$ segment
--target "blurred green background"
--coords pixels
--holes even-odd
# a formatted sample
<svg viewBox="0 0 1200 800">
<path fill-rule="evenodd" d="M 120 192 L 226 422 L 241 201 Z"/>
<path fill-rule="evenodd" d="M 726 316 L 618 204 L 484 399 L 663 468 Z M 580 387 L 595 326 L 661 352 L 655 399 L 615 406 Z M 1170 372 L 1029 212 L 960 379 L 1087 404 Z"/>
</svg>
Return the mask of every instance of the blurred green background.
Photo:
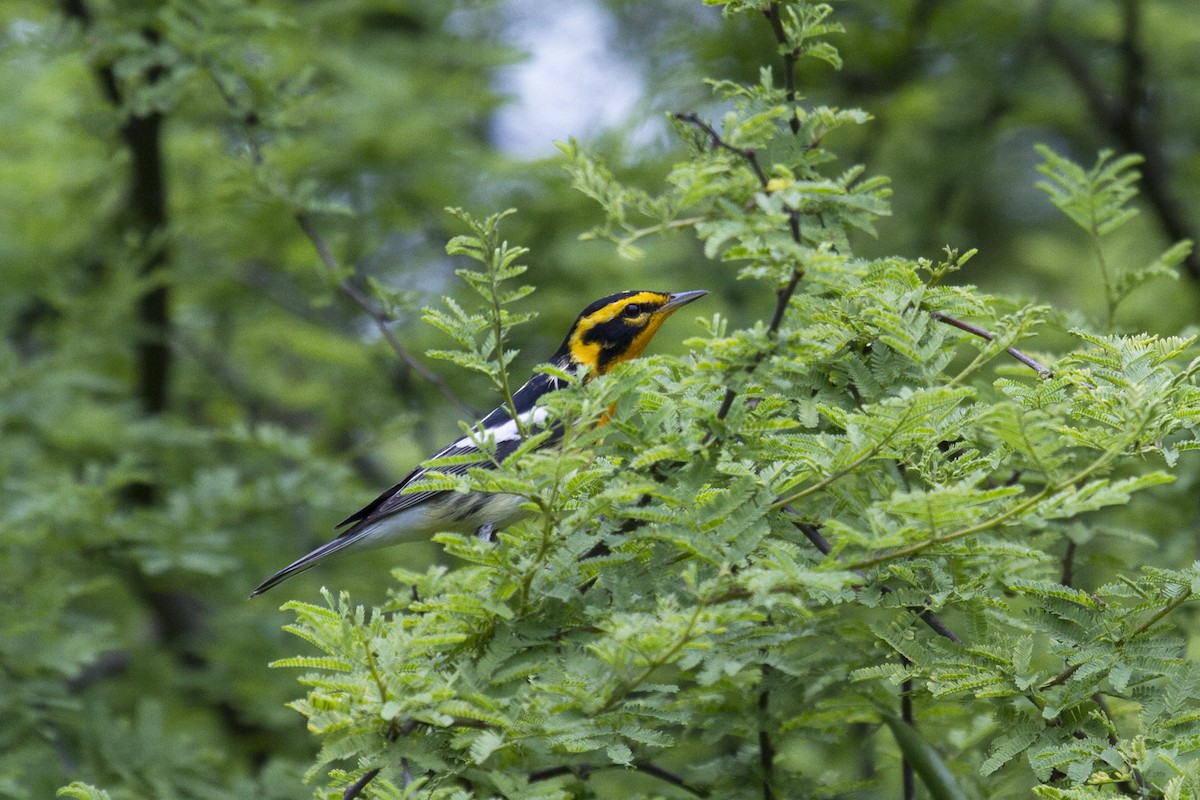
<svg viewBox="0 0 1200 800">
<path fill-rule="evenodd" d="M 443 244 L 459 231 L 442 208 L 459 205 L 478 215 L 516 206 L 509 240 L 528 246 L 537 322 L 517 330 L 520 373 L 548 356 L 583 305 L 620 289 L 711 290 L 704 309 L 746 325 L 768 313 L 773 299 L 734 281 L 729 267 L 707 261 L 687 235 L 646 240 L 643 261 L 620 260 L 609 244 L 579 238 L 600 221 L 595 204 L 573 189 L 551 142 L 575 136 L 631 183 L 660 187 L 680 147 L 666 118 L 674 110 L 721 118 L 703 77 L 751 80 L 777 56 L 769 28 L 679 0 L 461 2 L 225 0 L 7 0 L 0 9 L 0 690 L 0 797 L 46 797 L 68 780 L 92 781 L 122 798 L 297 797 L 315 745 L 286 703 L 300 693 L 293 674 L 266 665 L 301 649 L 275 608 L 290 597 L 314 600 L 324 585 L 369 603 L 383 598 L 390 563 L 420 565 L 442 557 L 435 546 L 418 544 L 323 566 L 250 603 L 245 595 L 259 580 L 332 535 L 332 526 L 393 482 L 456 431 L 463 412 L 391 351 L 374 319 L 339 288 L 343 278 L 365 293 L 407 351 L 443 377 L 448 392 L 480 413 L 498 402 L 483 383 L 422 355 L 447 343 L 418 317 L 444 293 L 466 298 Z M 865 108 L 875 120 L 832 148 L 894 181 L 893 214 L 855 245 L 862 256 L 938 256 L 944 246 L 981 249 L 962 280 L 1055 308 L 1062 320 L 1103 318 L 1102 279 L 1084 236 L 1035 189 L 1038 141 L 1089 165 L 1101 149 L 1144 154 L 1141 217 L 1108 246 L 1107 258 L 1137 265 L 1200 228 L 1200 33 L 1194 0 L 1014 0 L 965 3 L 881 0 L 837 3 L 843 70 L 803 65 L 798 83 L 809 104 Z M 1176 334 L 1195 325 L 1200 259 L 1194 255 L 1177 280 L 1156 280 L 1123 305 L 1114 329 Z M 1162 558 L 1195 559 L 1194 502 L 1187 479 L 1165 494 L 1143 533 L 1165 536 Z M 683 319 L 656 338 L 655 350 L 674 351 L 699 328 Z M 328 271 L 295 217 L 311 221 L 343 272 Z"/>
</svg>

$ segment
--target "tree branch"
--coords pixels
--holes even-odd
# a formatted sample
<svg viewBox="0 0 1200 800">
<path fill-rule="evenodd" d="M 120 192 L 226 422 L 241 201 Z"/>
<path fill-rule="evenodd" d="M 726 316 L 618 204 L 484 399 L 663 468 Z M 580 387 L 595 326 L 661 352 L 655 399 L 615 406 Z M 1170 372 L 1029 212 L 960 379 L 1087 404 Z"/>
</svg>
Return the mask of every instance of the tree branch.
<svg viewBox="0 0 1200 800">
<path fill-rule="evenodd" d="M 352 284 L 348 278 L 338 278 L 338 288 L 341 293 L 359 306 L 372 320 L 395 354 L 411 369 L 432 385 L 448 400 L 465 414 L 473 417 L 479 414 L 455 395 L 441 378 L 422 364 L 399 340 L 392 329 L 393 320 Z M 327 243 L 317 230 L 309 213 L 301 210 L 293 213 L 297 223 L 313 245 L 324 266 L 336 277 L 343 273 L 333 256 Z"/>
<path fill-rule="evenodd" d="M 358 780 L 346 787 L 342 796 L 342 800 L 354 800 L 374 779 L 381 772 L 381 768 L 373 768 L 365 773 Z"/>
<path fill-rule="evenodd" d="M 710 792 L 705 788 L 692 785 L 682 776 L 647 761 L 634 761 L 629 766 L 635 770 L 651 776 L 677 787 L 697 797 L 707 798 Z M 606 769 L 623 768 L 623 765 L 613 764 L 594 765 L 586 764 L 564 765 L 546 768 L 529 773 L 528 778 L 529 783 L 539 782 L 567 775 L 572 775 L 582 780 L 586 780 L 592 772 Z"/>
<path fill-rule="evenodd" d="M 783 72 L 786 99 L 788 103 L 793 104 L 793 112 L 789 121 L 789 126 L 793 134 L 798 134 L 800 127 L 799 120 L 794 111 L 794 106 L 796 98 L 795 77 L 795 68 L 797 61 L 797 49 L 793 46 L 783 52 L 784 67 Z M 787 47 L 790 43 L 785 29 L 783 25 L 779 2 L 773 2 L 763 12 L 770 23 L 774 35 L 778 44 L 782 47 Z"/>
<path fill-rule="evenodd" d="M 1074 558 L 1077 548 L 1075 541 L 1068 538 L 1064 554 L 1062 560 L 1062 566 L 1060 583 L 1065 586 L 1069 587 L 1073 585 L 1074 571 Z"/>
<path fill-rule="evenodd" d="M 743 158 L 754 173 L 763 189 L 767 191 L 769 181 L 753 149 L 736 147 L 725 141 L 716 130 L 693 112 L 673 114 L 675 119 L 695 125 L 707 135 L 714 147 L 727 150 Z M 789 303 L 803 275 L 803 270 L 797 267 L 792 270 L 788 283 L 780 287 L 776 293 L 776 305 L 767 332 L 768 340 L 775 341 Z M 800 226 L 800 211 L 785 205 L 788 215 L 789 229 L 794 242 L 802 244 L 802 234 Z M 724 420 L 730 411 L 737 396 L 737 389 L 728 386 L 716 415 L 717 420 Z M 752 373 L 767 356 L 767 350 L 758 352 L 752 362 L 746 366 L 746 373 Z"/>
<path fill-rule="evenodd" d="M 763 800 L 774 800 L 774 766 L 775 750 L 770 736 L 769 721 L 769 711 L 770 693 L 768 689 L 764 688 L 759 692 L 758 703 L 759 723 L 758 738 Z M 768 664 L 764 663 L 760 666 L 760 673 L 764 683 L 771 669 Z"/>
<path fill-rule="evenodd" d="M 768 178 L 758 161 L 756 151 L 749 148 L 740 148 L 730 144 L 722 138 L 712 126 L 705 122 L 694 112 L 677 112 L 672 115 L 675 119 L 692 124 L 707 134 L 713 147 L 726 150 L 744 159 L 757 178 L 762 188 L 766 189 L 769 183 Z"/>
<path fill-rule="evenodd" d="M 963 644 L 963 640 L 950 629 L 929 608 L 921 606 L 909 606 L 908 609 L 915 614 L 932 630 L 939 635 L 957 644 Z M 809 541 L 824 555 L 829 556 L 832 552 L 832 546 L 820 531 L 820 526 L 807 522 L 794 522 L 796 526 Z M 881 583 L 877 585 L 882 594 L 887 594 L 896 591 L 886 583 Z M 854 573 L 864 579 L 864 585 L 868 584 L 868 577 L 864 571 L 857 569 L 850 569 Z M 783 510 L 799 517 L 798 511 L 790 506 L 785 506 Z"/>
<path fill-rule="evenodd" d="M 913 679 L 909 677 L 903 681 L 900 694 L 901 718 L 904 723 L 915 730 L 915 723 L 913 709 Z M 915 775 L 913 766 L 907 756 L 902 756 L 902 790 L 904 800 L 915 800 Z M 910 666 L 912 662 L 906 657 L 901 654 L 901 663 L 906 667 Z"/>
<path fill-rule="evenodd" d="M 124 108 L 125 98 L 111 64 L 99 64 L 94 70 L 107 100 L 121 120 L 119 131 L 130 157 L 130 173 L 126 206 L 138 244 L 143 250 L 139 272 L 149 286 L 137 297 L 136 370 L 136 394 L 143 411 L 151 415 L 161 414 L 167 407 L 173 354 L 168 342 L 171 327 L 169 287 L 162 274 L 169 262 L 165 241 L 168 222 L 166 174 L 162 149 L 163 113 L 157 110 L 139 114 Z M 76 20 L 85 28 L 92 27 L 93 17 L 84 0 L 62 0 L 64 15 Z M 150 64 L 140 76 L 149 87 L 166 78 L 166 69 L 159 64 Z M 152 499 L 151 486 L 140 484 L 134 500 L 147 505 Z M 147 28 L 140 31 L 140 36 L 151 45 L 160 43 L 157 31 Z"/>
<path fill-rule="evenodd" d="M 994 340 L 994 334 L 982 327 L 957 319 L 938 311 L 930 311 L 930 316 L 936 320 L 989 341 Z M 1038 362 L 1026 354 L 1014 347 L 1007 347 L 1006 352 L 1014 358 L 1037 372 L 1040 378 L 1046 379 L 1053 377 L 1053 371 Z"/>
<path fill-rule="evenodd" d="M 356 288 L 348 278 L 342 277 L 342 272 L 328 244 L 317 229 L 310 213 L 305 210 L 295 210 L 293 216 L 297 223 L 314 247 L 322 263 L 338 280 L 338 290 L 353 302 L 372 319 L 380 333 L 398 358 L 410 369 L 430 384 L 465 415 L 472 417 L 478 416 L 478 412 L 459 398 L 437 374 L 425 366 L 401 343 L 392 330 L 393 320 L 364 294 Z M 261 124 L 261 119 L 254 110 L 240 111 L 238 101 L 217 78 L 215 71 L 210 71 L 215 87 L 227 106 L 238 115 L 238 120 L 247 131 L 247 143 L 253 163 L 260 167 L 264 161 L 262 149 L 253 134 Z M 81 0 L 66 0 L 71 3 Z"/>
</svg>

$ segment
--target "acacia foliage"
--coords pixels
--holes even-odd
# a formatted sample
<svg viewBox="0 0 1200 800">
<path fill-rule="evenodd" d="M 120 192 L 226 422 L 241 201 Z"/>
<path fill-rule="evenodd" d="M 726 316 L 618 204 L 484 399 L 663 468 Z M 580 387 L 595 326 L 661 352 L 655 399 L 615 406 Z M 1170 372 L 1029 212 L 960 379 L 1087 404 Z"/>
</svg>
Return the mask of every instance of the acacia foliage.
<svg viewBox="0 0 1200 800">
<path fill-rule="evenodd" d="M 489 154 L 481 123 L 497 102 L 487 79 L 511 51 L 464 25 L 450 31 L 451 4 L 191 0 L 142 2 L 13 0 L 0 6 L 0 471 L 0 797 L 45 798 L 73 780 L 96 784 L 116 798 L 295 798 L 313 748 L 295 714 L 284 707 L 294 687 L 290 676 L 261 668 L 288 644 L 268 606 L 245 602 L 250 588 L 297 550 L 323 539 L 349 499 L 368 494 L 355 472 L 383 471 L 370 459 L 354 459 L 363 432 L 404 447 L 411 411 L 440 394 L 397 360 L 374 324 L 339 288 L 354 265 L 407 287 L 440 286 L 446 234 L 435 223 L 444 204 L 464 201 Z M 296 222 L 297 214 L 315 215 L 343 267 L 326 268 Z M 164 298 L 165 326 L 144 314 L 151 298 Z"/>
<path fill-rule="evenodd" d="M 827 36 L 838 28 L 825 4 L 719 2 L 727 15 L 765 16 L 780 49 L 753 84 L 715 81 L 722 119 L 677 113 L 673 124 L 691 147 L 658 196 L 619 183 L 600 161 L 566 145 L 575 186 L 601 204 L 606 220 L 591 233 L 631 256 L 647 236 L 681 227 L 694 229 L 708 254 L 776 300 L 772 316 L 740 330 L 712 314 L 683 358 L 647 357 L 549 400 L 564 430 L 561 446 L 537 452 L 534 440 L 497 469 L 431 479 L 438 488 L 516 492 L 539 514 L 488 543 L 455 534 L 436 537 L 460 564 L 394 572 L 399 585 L 374 609 L 330 593 L 324 605 L 292 602 L 290 631 L 310 643 L 310 652 L 276 663 L 301 670 L 308 694 L 294 703 L 323 747 L 311 771 L 322 797 L 351 788 L 371 797 L 604 796 L 616 773 L 626 794 L 731 797 L 893 795 L 909 769 L 934 797 L 1196 797 L 1200 689 L 1176 612 L 1200 589 L 1199 565 L 1102 564 L 1077 577 L 1076 563 L 1140 532 L 1119 511 L 1142 493 L 1171 482 L 1182 454 L 1194 448 L 1199 399 L 1194 339 L 1120 335 L 1081 324 L 1072 330 L 1073 348 L 1035 358 L 1014 349 L 1059 320 L 1046 309 L 947 282 L 972 255 L 948 251 L 942 259 L 857 258 L 852 241 L 888 210 L 886 181 L 839 165 L 826 143 L 869 118 L 861 111 L 805 105 L 792 80 L 797 58 L 839 63 Z M 1129 218 L 1134 160 L 1101 161 L 1089 172 L 1046 150 L 1047 190 L 1103 254 L 1103 235 Z M 478 312 L 433 315 L 466 349 L 458 363 L 507 370 L 502 303 Z M 471 284 L 494 286 L 521 274 L 496 236 L 497 215 L 455 245 L 480 261 Z M 1109 316 L 1125 291 L 1187 254 L 1179 244 L 1150 266 L 1110 279 Z M 525 290 L 492 291 L 518 302 Z"/>
</svg>

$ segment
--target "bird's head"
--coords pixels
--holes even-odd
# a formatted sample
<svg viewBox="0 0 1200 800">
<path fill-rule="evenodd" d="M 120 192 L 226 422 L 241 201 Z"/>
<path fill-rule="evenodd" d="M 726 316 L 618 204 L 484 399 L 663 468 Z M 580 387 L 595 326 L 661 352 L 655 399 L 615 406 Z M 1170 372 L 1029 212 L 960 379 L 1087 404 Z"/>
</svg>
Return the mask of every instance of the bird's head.
<svg viewBox="0 0 1200 800">
<path fill-rule="evenodd" d="M 581 312 L 556 355 L 556 361 L 561 359 L 589 377 L 605 374 L 617 363 L 637 357 L 645 348 L 664 320 L 681 307 L 707 294 L 705 289 L 675 293 L 648 291 L 626 291 L 597 300 Z"/>
</svg>

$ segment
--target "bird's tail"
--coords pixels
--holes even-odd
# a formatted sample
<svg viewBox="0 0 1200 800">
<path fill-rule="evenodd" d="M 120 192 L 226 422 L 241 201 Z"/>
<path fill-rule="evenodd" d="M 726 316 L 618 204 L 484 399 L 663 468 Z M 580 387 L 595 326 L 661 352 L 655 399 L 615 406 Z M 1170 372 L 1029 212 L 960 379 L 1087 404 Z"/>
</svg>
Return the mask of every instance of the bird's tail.
<svg viewBox="0 0 1200 800">
<path fill-rule="evenodd" d="M 286 579 L 309 569 L 319 561 L 335 554 L 356 541 L 359 537 L 355 535 L 356 531 L 352 528 L 334 539 L 319 547 L 280 570 L 265 580 L 248 595 L 252 598 L 265 592 Z"/>
</svg>

